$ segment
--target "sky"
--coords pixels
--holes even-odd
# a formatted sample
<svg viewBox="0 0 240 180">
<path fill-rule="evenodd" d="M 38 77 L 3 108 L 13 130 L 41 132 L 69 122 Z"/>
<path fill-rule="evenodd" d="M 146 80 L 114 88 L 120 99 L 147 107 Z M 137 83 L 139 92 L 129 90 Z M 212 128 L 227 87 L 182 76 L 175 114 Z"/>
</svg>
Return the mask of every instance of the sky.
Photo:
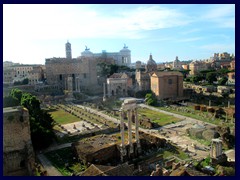
<svg viewBox="0 0 240 180">
<path fill-rule="evenodd" d="M 29 64 L 45 64 L 45 58 L 58 57 L 65 57 L 65 42 L 70 41 L 72 49 L 72 57 L 75 58 L 81 55 L 86 46 L 94 53 L 99 53 L 105 50 L 108 52 L 119 52 L 123 47 L 125 43 L 131 51 L 131 56 L 132 62 L 141 61 L 146 63 L 151 53 L 157 63 L 174 61 L 177 55 L 180 60 L 193 60 L 208 59 L 215 53 L 227 52 L 231 54 L 235 54 L 235 4 L 229 4 L 136 4 L 132 5 L 126 4 L 71 4 L 67 5 L 47 4 L 3 4 L 3 61 L 11 61 L 16 63 Z"/>
</svg>

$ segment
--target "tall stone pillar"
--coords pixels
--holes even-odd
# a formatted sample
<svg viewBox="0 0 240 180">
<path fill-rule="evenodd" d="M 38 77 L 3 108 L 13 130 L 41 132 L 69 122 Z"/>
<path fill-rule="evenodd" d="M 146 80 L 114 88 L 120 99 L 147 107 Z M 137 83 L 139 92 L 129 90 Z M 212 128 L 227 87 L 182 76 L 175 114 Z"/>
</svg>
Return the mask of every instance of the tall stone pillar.
<svg viewBox="0 0 240 180">
<path fill-rule="evenodd" d="M 133 154 L 133 150 L 132 137 L 132 117 L 131 119 L 132 115 L 132 111 L 130 110 L 128 110 L 128 143 L 130 147 L 130 151 L 129 156 L 132 152 Z"/>
<path fill-rule="evenodd" d="M 106 83 L 103 83 L 103 101 L 106 101 Z"/>
<path fill-rule="evenodd" d="M 138 118 L 137 109 L 134 110 L 135 120 L 135 137 L 137 145 L 138 150 L 140 153 L 140 148 L 141 148 L 140 144 L 139 133 L 139 123 Z"/>
<path fill-rule="evenodd" d="M 124 141 L 125 143 L 124 130 L 124 124 L 123 111 L 120 110 L 120 127 L 121 141 L 120 150 L 121 156 L 121 160 L 123 163 L 124 159 L 125 154 L 126 156 L 126 151 Z"/>
<path fill-rule="evenodd" d="M 213 158 L 217 158 L 222 155 L 222 141 L 219 139 L 212 139 L 211 148 L 210 156 Z"/>
<path fill-rule="evenodd" d="M 76 83 L 77 81 L 76 86 L 76 90 L 77 92 L 81 92 L 80 89 L 80 79 L 79 75 L 76 79 Z"/>
</svg>

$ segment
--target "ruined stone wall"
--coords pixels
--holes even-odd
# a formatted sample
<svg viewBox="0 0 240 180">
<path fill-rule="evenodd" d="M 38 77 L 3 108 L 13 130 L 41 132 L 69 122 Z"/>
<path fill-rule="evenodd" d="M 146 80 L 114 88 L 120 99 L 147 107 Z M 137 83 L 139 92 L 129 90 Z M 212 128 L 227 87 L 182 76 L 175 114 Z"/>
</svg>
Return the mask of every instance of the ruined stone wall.
<svg viewBox="0 0 240 180">
<path fill-rule="evenodd" d="M 83 58 L 71 59 L 71 60 L 63 58 L 58 58 L 46 59 L 45 66 L 46 64 L 46 76 L 48 84 L 52 85 L 56 84 L 60 86 L 60 88 L 65 89 L 67 89 L 67 85 L 66 80 L 69 76 L 73 77 L 73 90 L 75 90 L 75 83 L 77 76 L 80 80 L 80 89 L 83 90 L 90 90 L 97 87 L 97 76 L 96 63 L 96 59 L 87 57 L 81 57 Z"/>
<path fill-rule="evenodd" d="M 11 107 L 7 108 L 3 108 L 3 164 L 4 170 L 3 174 L 7 176 L 16 175 L 31 175 L 31 171 L 34 164 L 34 154 L 31 140 L 30 131 L 29 114 L 27 109 L 20 107 Z"/>
</svg>

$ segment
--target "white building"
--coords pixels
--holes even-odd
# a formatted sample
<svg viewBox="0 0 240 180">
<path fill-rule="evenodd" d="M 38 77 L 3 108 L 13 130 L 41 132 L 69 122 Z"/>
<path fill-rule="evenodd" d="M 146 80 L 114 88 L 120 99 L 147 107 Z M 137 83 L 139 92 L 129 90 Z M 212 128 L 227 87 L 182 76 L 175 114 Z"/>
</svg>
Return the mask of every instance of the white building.
<svg viewBox="0 0 240 180">
<path fill-rule="evenodd" d="M 120 65 L 124 65 L 130 67 L 131 63 L 131 52 L 125 44 L 124 45 L 123 49 L 122 49 L 118 52 L 108 52 L 104 50 L 103 49 L 102 53 L 92 53 L 89 48 L 86 47 L 85 52 L 84 50 L 81 54 L 81 56 L 86 57 L 98 57 L 113 58 L 115 60 L 115 64 Z"/>
</svg>

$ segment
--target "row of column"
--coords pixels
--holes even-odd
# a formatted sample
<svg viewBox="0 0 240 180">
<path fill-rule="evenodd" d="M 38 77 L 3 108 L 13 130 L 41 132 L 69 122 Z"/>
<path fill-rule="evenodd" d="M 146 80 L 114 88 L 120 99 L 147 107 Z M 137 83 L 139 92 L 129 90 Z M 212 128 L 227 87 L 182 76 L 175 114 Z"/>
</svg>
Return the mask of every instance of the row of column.
<svg viewBox="0 0 240 180">
<path fill-rule="evenodd" d="M 139 131 L 139 125 L 137 113 L 137 109 L 136 108 L 134 109 L 130 109 L 125 111 L 127 113 L 128 123 L 128 141 L 127 145 L 129 145 L 129 157 L 134 151 L 132 140 L 132 124 L 133 118 L 134 116 L 135 122 L 135 138 L 137 146 L 137 150 L 138 149 L 140 148 Z M 125 136 L 124 131 L 125 133 L 124 126 L 124 112 L 123 110 L 120 110 L 120 124 L 121 142 L 121 158 L 123 162 L 123 157 L 126 156 L 125 138 Z"/>
</svg>

